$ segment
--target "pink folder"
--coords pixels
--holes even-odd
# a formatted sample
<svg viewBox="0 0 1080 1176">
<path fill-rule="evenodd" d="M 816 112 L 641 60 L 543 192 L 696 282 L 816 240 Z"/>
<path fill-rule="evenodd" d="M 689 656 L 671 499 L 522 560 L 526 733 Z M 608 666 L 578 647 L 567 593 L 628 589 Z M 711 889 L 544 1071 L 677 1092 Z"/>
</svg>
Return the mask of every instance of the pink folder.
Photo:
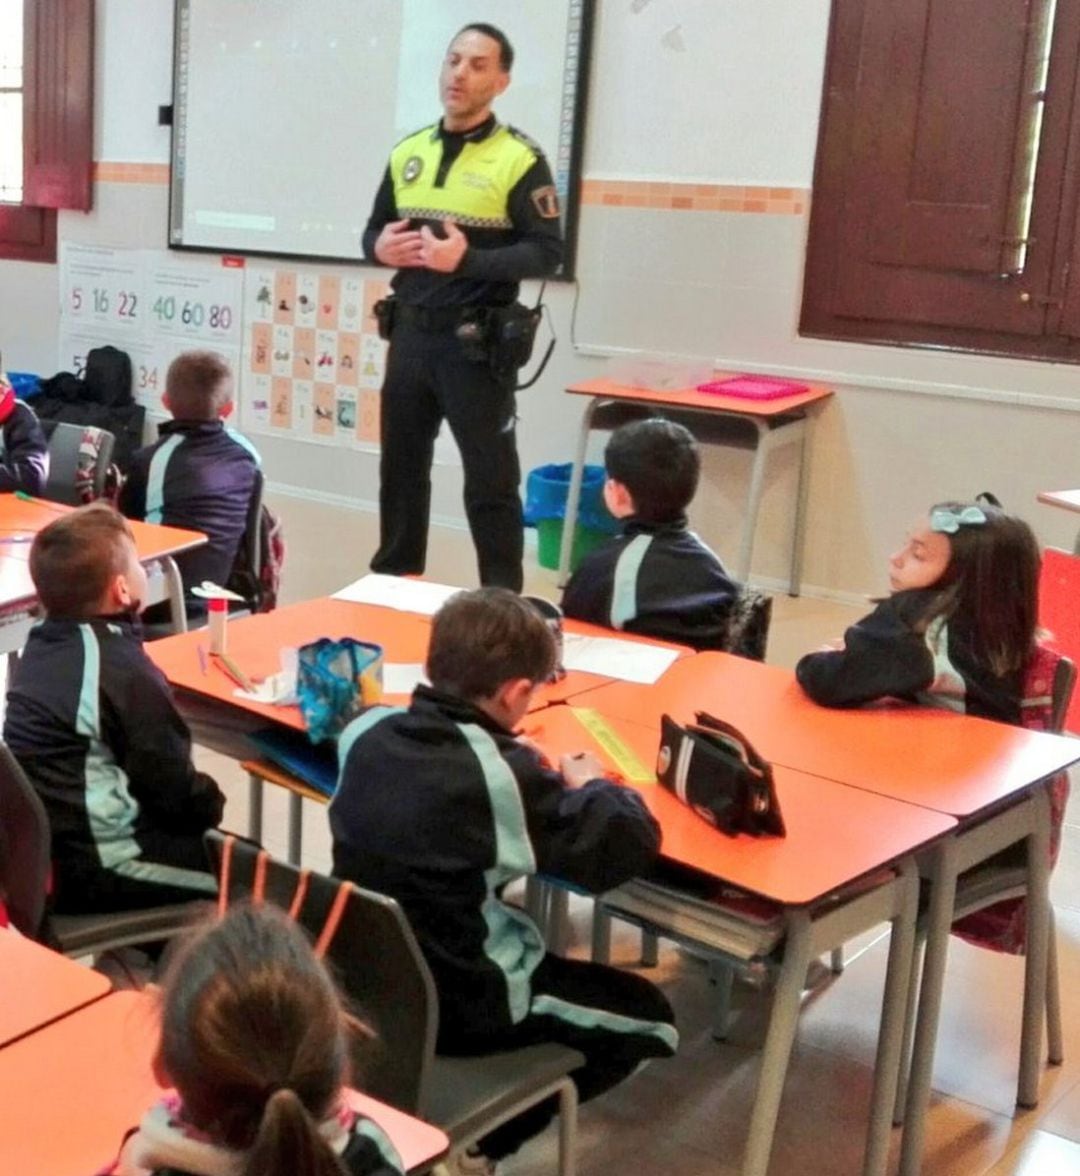
<svg viewBox="0 0 1080 1176">
<path fill-rule="evenodd" d="M 730 379 L 707 382 L 697 386 L 697 391 L 718 395 L 730 396 L 752 400 L 768 400 L 796 395 L 808 391 L 808 385 L 778 378 L 756 375 L 742 375 Z"/>
</svg>

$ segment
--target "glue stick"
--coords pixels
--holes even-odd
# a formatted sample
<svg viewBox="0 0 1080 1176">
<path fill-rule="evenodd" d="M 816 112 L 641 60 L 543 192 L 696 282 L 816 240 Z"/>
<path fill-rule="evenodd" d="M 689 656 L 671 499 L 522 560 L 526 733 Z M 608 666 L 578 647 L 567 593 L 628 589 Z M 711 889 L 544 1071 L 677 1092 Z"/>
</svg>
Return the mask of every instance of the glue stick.
<svg viewBox="0 0 1080 1176">
<path fill-rule="evenodd" d="M 208 600 L 208 626 L 209 648 L 211 654 L 224 654 L 226 650 L 226 626 L 228 615 L 228 601 L 224 598 L 219 597 Z"/>
</svg>

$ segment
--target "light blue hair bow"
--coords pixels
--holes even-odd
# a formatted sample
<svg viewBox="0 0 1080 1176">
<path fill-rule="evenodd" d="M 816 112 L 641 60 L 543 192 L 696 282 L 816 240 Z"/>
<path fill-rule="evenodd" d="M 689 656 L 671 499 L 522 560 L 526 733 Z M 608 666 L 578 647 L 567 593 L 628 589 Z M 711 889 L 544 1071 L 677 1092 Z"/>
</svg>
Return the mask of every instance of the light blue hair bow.
<svg viewBox="0 0 1080 1176">
<path fill-rule="evenodd" d="M 981 525 L 986 523 L 987 517 L 983 510 L 976 506 L 968 506 L 957 512 L 945 507 L 935 507 L 930 514 L 930 530 L 937 533 L 956 534 L 962 525 Z"/>
</svg>

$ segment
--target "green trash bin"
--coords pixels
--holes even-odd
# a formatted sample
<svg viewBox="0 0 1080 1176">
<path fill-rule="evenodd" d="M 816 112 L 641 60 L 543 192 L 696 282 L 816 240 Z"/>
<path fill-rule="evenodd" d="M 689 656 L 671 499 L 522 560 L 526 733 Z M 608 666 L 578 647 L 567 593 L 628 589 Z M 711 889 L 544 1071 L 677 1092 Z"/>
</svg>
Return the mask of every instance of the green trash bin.
<svg viewBox="0 0 1080 1176">
<path fill-rule="evenodd" d="M 533 469 L 528 476 L 526 486 L 525 525 L 535 526 L 538 534 L 538 563 L 548 569 L 558 569 L 572 463 L 547 464 Z M 602 465 L 586 465 L 584 469 L 578 515 L 571 555 L 570 570 L 574 571 L 585 555 L 604 542 L 618 531 L 619 523 L 608 511 L 603 501 L 603 487 L 606 476 Z"/>
</svg>

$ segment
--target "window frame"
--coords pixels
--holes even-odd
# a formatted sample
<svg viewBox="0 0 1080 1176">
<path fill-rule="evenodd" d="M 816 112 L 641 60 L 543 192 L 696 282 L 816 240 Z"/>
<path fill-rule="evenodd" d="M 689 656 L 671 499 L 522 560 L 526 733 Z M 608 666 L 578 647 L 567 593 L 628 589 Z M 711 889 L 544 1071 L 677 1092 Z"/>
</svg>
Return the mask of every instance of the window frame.
<svg viewBox="0 0 1080 1176">
<path fill-rule="evenodd" d="M 92 203 L 94 0 L 24 0 L 23 141 L 23 198 L 20 204 L 0 203 L 0 259 L 55 263 L 57 255 L 57 209 L 89 210 Z"/>
<path fill-rule="evenodd" d="M 942 349 L 1038 360 L 1080 362 L 1080 242 L 1075 241 L 1080 211 L 1080 0 L 1057 0 L 1029 237 L 1033 241 L 1024 273 L 997 280 L 998 296 L 991 293 L 994 283 L 972 277 L 967 293 L 976 307 L 979 281 L 990 313 L 979 312 L 980 327 L 915 322 L 899 317 L 857 317 L 857 312 L 843 309 L 846 277 L 848 303 L 853 302 L 873 265 L 868 255 L 860 256 L 855 232 L 844 233 L 852 219 L 848 209 L 858 209 L 859 160 L 854 149 L 859 109 L 859 70 L 868 46 L 864 24 L 875 0 L 832 0 L 799 333 L 804 336 L 856 343 Z M 1019 314 L 1028 316 L 1023 331 L 1003 326 L 1007 313 L 1015 325 Z M 943 315 L 956 312 L 943 298 L 936 312 Z M 883 280 L 888 283 L 901 271 L 882 268 Z M 862 215 L 869 216 L 872 205 L 867 201 Z M 864 266 L 862 279 L 850 276 Z"/>
</svg>

